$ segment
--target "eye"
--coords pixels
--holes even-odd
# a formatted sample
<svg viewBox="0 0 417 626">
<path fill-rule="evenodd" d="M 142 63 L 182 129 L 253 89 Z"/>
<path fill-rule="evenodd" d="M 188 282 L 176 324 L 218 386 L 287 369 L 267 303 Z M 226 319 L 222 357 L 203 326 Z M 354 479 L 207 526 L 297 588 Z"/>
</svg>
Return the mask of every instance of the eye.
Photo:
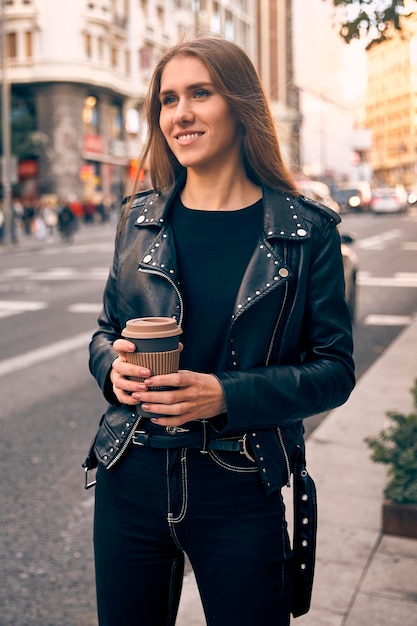
<svg viewBox="0 0 417 626">
<path fill-rule="evenodd" d="M 173 95 L 167 95 L 163 97 L 162 97 L 160 101 L 162 106 L 167 106 L 175 102 L 176 102 L 176 97 Z"/>
<path fill-rule="evenodd" d="M 206 97 L 210 95 L 210 93 L 208 90 L 204 89 L 197 89 L 194 94 L 194 98 L 200 99 Z"/>
</svg>

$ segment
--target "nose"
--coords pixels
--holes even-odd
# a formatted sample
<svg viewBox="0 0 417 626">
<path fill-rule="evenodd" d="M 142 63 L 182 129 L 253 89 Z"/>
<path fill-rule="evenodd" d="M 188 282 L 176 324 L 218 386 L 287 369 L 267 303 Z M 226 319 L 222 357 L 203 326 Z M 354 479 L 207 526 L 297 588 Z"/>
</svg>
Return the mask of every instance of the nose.
<svg viewBox="0 0 417 626">
<path fill-rule="evenodd" d="M 192 108 L 188 99 L 189 98 L 180 98 L 175 109 L 173 117 L 173 124 L 180 124 L 192 121 L 193 115 Z"/>
</svg>

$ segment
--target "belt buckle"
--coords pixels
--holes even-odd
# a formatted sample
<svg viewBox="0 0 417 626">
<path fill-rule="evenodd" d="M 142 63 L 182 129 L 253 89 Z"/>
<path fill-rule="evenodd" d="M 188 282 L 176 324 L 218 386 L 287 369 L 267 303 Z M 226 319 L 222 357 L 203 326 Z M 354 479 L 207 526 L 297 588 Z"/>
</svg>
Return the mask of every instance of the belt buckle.
<svg viewBox="0 0 417 626">
<path fill-rule="evenodd" d="M 145 446 L 145 443 L 140 441 L 138 441 L 136 437 L 139 435 L 144 435 L 146 434 L 145 430 L 142 430 L 136 429 L 133 434 L 132 439 L 132 444 L 138 446 Z"/>
<path fill-rule="evenodd" d="M 181 434 L 184 433 L 189 432 L 189 429 L 185 428 L 183 428 L 180 426 L 166 426 L 165 429 L 167 433 L 168 434 L 172 436 L 177 434 L 177 433 Z"/>
<path fill-rule="evenodd" d="M 248 449 L 247 433 L 242 436 L 244 437 L 238 441 L 242 444 L 242 449 L 243 450 L 239 451 L 241 455 L 243 455 L 252 462 L 256 462 L 256 460 L 250 453 Z"/>
<path fill-rule="evenodd" d="M 91 488 L 95 486 L 97 481 L 96 480 L 96 479 L 90 481 L 88 476 L 88 472 L 91 471 L 86 467 L 84 468 L 85 472 L 85 482 L 84 487 L 86 490 Z"/>
</svg>

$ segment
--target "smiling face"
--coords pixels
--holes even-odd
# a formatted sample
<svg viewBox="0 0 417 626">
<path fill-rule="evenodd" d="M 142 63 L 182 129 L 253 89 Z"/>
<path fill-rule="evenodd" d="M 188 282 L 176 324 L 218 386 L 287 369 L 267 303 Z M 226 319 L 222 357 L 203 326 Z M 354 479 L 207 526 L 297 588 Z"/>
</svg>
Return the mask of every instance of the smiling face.
<svg viewBox="0 0 417 626">
<path fill-rule="evenodd" d="M 207 67 L 195 56 L 178 55 L 167 63 L 161 75 L 160 94 L 160 128 L 172 152 L 183 166 L 198 171 L 215 168 L 221 168 L 228 164 L 241 164 L 241 134 L 235 118 L 227 102 L 214 85 Z"/>
</svg>

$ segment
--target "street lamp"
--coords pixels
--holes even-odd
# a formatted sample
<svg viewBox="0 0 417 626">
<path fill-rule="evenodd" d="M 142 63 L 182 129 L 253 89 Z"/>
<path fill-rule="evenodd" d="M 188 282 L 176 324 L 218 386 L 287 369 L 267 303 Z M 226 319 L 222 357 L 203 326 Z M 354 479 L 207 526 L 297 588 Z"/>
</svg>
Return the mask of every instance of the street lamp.
<svg viewBox="0 0 417 626">
<path fill-rule="evenodd" d="M 10 85 L 8 76 L 7 57 L 6 13 L 6 0 L 1 0 L 1 36 L 2 58 L 2 116 L 1 120 L 2 128 L 2 175 L 3 197 L 4 228 L 5 234 L 4 240 L 7 241 L 10 236 L 11 243 L 15 243 L 12 222 L 13 218 L 11 204 L 11 151 L 10 128 Z"/>
</svg>

